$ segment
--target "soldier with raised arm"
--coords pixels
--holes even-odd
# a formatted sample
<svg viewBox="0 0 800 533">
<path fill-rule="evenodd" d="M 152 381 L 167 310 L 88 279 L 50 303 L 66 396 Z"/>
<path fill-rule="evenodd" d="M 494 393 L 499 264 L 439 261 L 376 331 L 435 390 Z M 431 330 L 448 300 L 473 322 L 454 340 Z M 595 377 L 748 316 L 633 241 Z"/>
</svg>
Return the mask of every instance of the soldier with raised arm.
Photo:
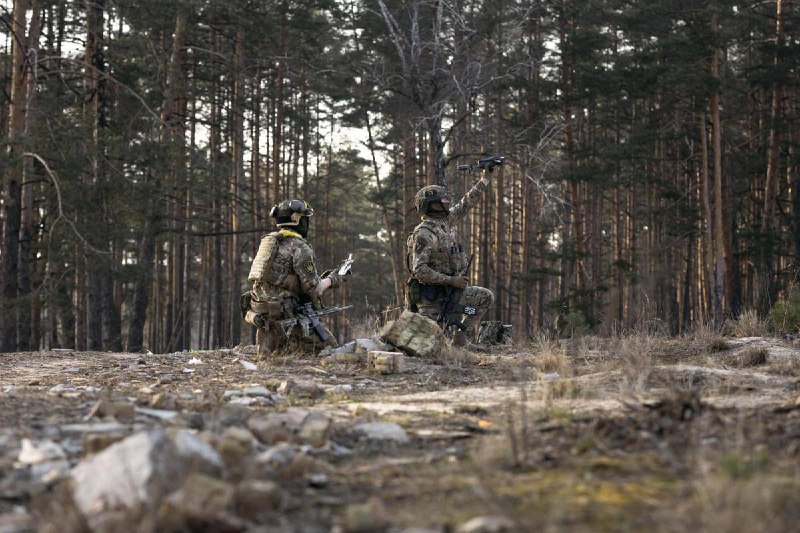
<svg viewBox="0 0 800 533">
<path fill-rule="evenodd" d="M 481 167 L 486 171 L 479 181 L 451 208 L 446 189 L 437 185 L 424 186 L 415 196 L 415 206 L 422 219 L 407 240 L 407 266 L 412 276 L 407 282 L 406 308 L 441 322 L 444 301 L 456 293 L 459 308 L 466 318 L 460 324 L 464 329 L 453 333 L 453 345 L 465 345 L 469 341 L 468 332 L 474 332 L 474 325 L 480 323 L 481 318 L 494 302 L 494 294 L 490 289 L 469 285 L 468 270 L 469 256 L 456 239 L 454 225 L 465 216 L 489 185 L 489 174 L 493 167 L 502 163 L 502 158 L 495 158 L 493 163 Z"/>
<path fill-rule="evenodd" d="M 283 200 L 272 208 L 270 214 L 279 230 L 262 237 L 257 254 L 252 264 L 248 278 L 253 284 L 253 288 L 242 296 L 242 312 L 244 320 L 257 328 L 256 337 L 259 361 L 267 358 L 271 352 L 280 349 L 309 353 L 315 353 L 324 345 L 337 346 L 335 336 L 318 324 L 318 335 L 303 336 L 297 327 L 288 336 L 279 326 L 279 321 L 293 317 L 297 309 L 304 304 L 316 304 L 327 289 L 340 286 L 344 276 L 336 270 L 327 273 L 322 277 L 318 274 L 313 249 L 306 239 L 313 210 L 306 201 L 297 199 Z"/>
</svg>

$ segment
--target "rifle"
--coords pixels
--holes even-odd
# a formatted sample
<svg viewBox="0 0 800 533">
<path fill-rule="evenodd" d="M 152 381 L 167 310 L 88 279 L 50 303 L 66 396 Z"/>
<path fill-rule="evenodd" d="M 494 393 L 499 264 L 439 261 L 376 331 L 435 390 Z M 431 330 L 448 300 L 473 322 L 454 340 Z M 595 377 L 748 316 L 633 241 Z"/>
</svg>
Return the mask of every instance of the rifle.
<svg viewBox="0 0 800 533">
<path fill-rule="evenodd" d="M 490 156 L 479 160 L 477 163 L 472 164 L 460 165 L 457 166 L 457 170 L 466 170 L 471 173 L 478 169 L 482 169 L 492 173 L 495 166 L 501 166 L 506 156 Z"/>
<path fill-rule="evenodd" d="M 323 307 L 319 309 L 314 308 L 313 303 L 307 301 L 307 303 L 295 305 L 292 309 L 294 317 L 277 321 L 281 328 L 284 334 L 288 337 L 294 326 L 299 325 L 302 329 L 304 337 L 310 337 L 310 332 L 312 328 L 321 341 L 328 342 L 329 334 L 319 321 L 319 317 L 346 310 L 353 307 L 350 305 L 342 307 L 332 306 Z"/>
<path fill-rule="evenodd" d="M 458 303 L 460 299 L 463 289 L 457 289 L 451 286 L 448 289 L 440 311 L 435 322 L 442 324 L 442 330 L 446 333 L 450 327 L 455 325 L 462 331 L 467 330 L 461 319 L 462 315 L 474 316 L 477 312 L 477 308 L 470 306 L 462 306 Z M 473 253 L 470 258 L 462 275 L 469 271 L 474 255 Z"/>
</svg>

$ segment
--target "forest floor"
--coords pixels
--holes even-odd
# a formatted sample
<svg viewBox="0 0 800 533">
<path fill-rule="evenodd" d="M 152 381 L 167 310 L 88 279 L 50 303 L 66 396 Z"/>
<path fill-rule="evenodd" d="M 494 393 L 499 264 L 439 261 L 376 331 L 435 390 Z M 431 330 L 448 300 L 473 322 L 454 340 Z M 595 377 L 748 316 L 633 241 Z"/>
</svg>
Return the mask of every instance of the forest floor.
<svg viewBox="0 0 800 533">
<path fill-rule="evenodd" d="M 800 350 L 787 341 L 769 338 L 671 339 L 640 334 L 614 339 L 592 337 L 495 347 L 477 354 L 450 350 L 437 362 L 406 357 L 406 372 L 376 376 L 358 363 L 325 364 L 320 358 L 282 358 L 254 367 L 252 347 L 155 355 L 65 351 L 0 354 L 0 531 L 66 531 L 90 528 L 99 531 L 429 531 L 646 530 L 766 531 L 795 529 L 800 518 Z M 184 428 L 219 452 L 224 464 L 200 484 L 181 483 L 186 471 L 162 487 L 151 478 L 170 477 L 152 450 L 145 468 L 149 476 L 137 504 L 123 512 L 80 513 L 74 502 L 94 490 L 86 484 L 101 483 L 102 471 L 82 480 L 74 472 L 95 454 L 108 454 L 126 440 L 161 426 L 173 433 Z M 128 461 L 123 454 L 108 461 Z"/>
</svg>

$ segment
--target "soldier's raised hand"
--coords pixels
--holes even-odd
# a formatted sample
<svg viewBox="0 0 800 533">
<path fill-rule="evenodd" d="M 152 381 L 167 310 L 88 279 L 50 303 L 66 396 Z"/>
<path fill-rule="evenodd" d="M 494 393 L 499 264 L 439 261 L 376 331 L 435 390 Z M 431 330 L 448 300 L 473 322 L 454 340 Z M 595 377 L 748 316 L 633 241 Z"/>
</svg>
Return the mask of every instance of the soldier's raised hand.
<svg viewBox="0 0 800 533">
<path fill-rule="evenodd" d="M 466 288 L 469 284 L 469 278 L 466 276 L 451 276 L 448 282 L 449 285 L 457 289 L 462 290 Z"/>
</svg>

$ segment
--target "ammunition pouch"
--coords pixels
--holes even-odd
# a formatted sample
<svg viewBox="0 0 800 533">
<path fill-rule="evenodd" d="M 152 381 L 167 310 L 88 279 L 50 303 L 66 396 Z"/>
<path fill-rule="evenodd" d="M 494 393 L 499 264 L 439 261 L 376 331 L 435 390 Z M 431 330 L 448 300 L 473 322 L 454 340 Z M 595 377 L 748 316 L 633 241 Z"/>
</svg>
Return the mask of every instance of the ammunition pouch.
<svg viewBox="0 0 800 533">
<path fill-rule="evenodd" d="M 418 279 L 411 277 L 406 282 L 407 288 L 406 295 L 408 307 L 416 306 L 424 300 L 429 301 L 438 301 L 446 295 L 446 286 L 442 285 L 429 285 L 421 283 Z"/>
<path fill-rule="evenodd" d="M 432 301 L 436 301 L 441 299 L 445 297 L 447 291 L 446 286 L 442 285 L 432 285 L 420 284 L 421 286 L 420 295 L 422 300 Z"/>
<path fill-rule="evenodd" d="M 412 277 L 405 281 L 406 287 L 405 295 L 406 303 L 406 307 L 413 311 L 416 309 L 417 305 L 421 300 L 421 283 L 416 279 Z"/>
<path fill-rule="evenodd" d="M 279 320 L 283 318 L 284 312 L 284 306 L 281 301 L 259 301 L 253 300 L 253 291 L 247 291 L 241 295 L 240 302 L 240 311 L 245 322 L 260 327 L 264 327 L 267 321 Z"/>
<path fill-rule="evenodd" d="M 247 291 L 241 295 L 240 300 L 240 309 L 243 319 L 246 319 L 246 315 L 247 311 L 251 310 L 252 295 L 252 291 Z"/>
</svg>

